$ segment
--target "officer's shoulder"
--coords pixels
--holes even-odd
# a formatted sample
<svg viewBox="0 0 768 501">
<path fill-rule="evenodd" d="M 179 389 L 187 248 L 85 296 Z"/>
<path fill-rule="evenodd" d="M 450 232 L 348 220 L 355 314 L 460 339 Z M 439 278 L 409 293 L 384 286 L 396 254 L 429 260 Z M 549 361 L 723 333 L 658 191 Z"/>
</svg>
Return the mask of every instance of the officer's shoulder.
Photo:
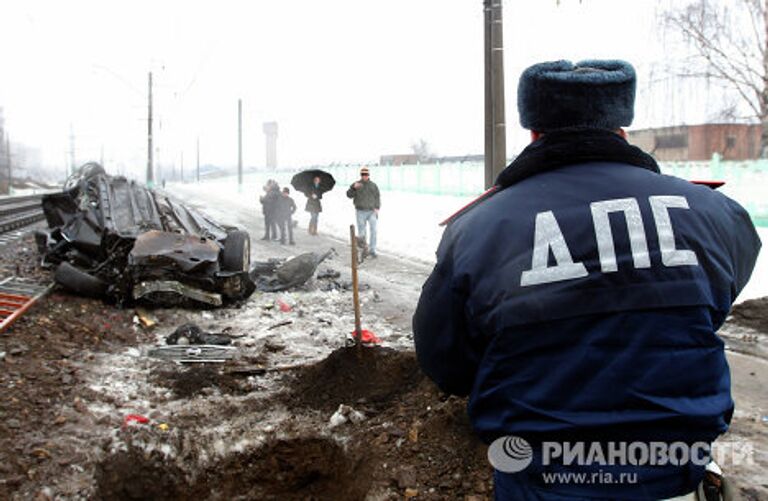
<svg viewBox="0 0 768 501">
<path fill-rule="evenodd" d="M 717 189 L 726 183 L 723 182 L 713 181 L 693 181 L 684 179 L 676 176 L 665 174 L 660 174 L 663 183 L 670 187 L 683 192 L 687 195 L 693 196 L 703 200 L 712 201 L 718 200 L 721 201 L 732 200 Z"/>
</svg>

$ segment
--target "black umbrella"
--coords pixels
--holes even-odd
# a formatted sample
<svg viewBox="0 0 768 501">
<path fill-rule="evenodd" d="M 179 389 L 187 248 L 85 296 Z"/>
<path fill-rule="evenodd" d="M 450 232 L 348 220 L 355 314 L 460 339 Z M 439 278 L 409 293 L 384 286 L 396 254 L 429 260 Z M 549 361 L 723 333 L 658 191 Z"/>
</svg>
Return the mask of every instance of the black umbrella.
<svg viewBox="0 0 768 501">
<path fill-rule="evenodd" d="M 324 193 L 331 190 L 335 185 L 335 180 L 330 173 L 317 169 L 301 171 L 292 177 L 291 184 L 296 190 L 306 193 L 310 191 L 314 184 L 314 177 L 320 177 L 320 192 Z"/>
</svg>

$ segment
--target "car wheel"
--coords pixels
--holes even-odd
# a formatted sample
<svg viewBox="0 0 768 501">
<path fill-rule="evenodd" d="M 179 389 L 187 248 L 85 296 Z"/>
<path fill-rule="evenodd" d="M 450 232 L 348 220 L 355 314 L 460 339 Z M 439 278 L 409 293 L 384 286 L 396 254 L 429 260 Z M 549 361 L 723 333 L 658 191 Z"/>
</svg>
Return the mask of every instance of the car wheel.
<svg viewBox="0 0 768 501">
<path fill-rule="evenodd" d="M 221 266 L 224 271 L 248 271 L 250 266 L 250 241 L 249 234 L 244 231 L 237 230 L 228 233 L 224 245 L 221 258 Z"/>
<path fill-rule="evenodd" d="M 72 291 L 80 295 L 92 297 L 102 297 L 106 295 L 108 284 L 100 279 L 74 266 L 67 262 L 62 262 L 57 268 L 54 275 L 55 282 Z"/>
</svg>

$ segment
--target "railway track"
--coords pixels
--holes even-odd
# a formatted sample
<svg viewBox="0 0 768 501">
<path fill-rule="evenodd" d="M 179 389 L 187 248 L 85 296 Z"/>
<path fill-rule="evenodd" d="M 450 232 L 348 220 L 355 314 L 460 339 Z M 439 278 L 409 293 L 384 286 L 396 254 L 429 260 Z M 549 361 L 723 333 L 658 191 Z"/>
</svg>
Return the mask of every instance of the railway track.
<svg viewBox="0 0 768 501">
<path fill-rule="evenodd" d="M 29 225 L 44 219 L 44 216 L 41 204 L 42 195 L 25 195 L 27 196 L 10 197 L 0 198 L 0 234 L 6 233 Z"/>
<path fill-rule="evenodd" d="M 43 194 L 12 197 L 6 197 L 0 198 L 0 247 L 10 243 L 21 237 L 25 232 L 22 228 L 45 219 L 41 203 Z M 52 285 L 42 285 L 16 277 L 8 277 L 0 281 L 0 333 L 2 333 L 19 318 L 37 301 L 41 298 L 51 289 Z"/>
</svg>

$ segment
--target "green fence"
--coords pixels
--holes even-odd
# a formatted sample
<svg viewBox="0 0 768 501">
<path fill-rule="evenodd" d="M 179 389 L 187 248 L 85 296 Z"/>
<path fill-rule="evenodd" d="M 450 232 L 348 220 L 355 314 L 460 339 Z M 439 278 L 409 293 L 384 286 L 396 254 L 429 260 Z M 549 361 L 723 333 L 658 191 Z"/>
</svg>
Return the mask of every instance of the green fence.
<svg viewBox="0 0 768 501">
<path fill-rule="evenodd" d="M 723 161 L 716 157 L 710 161 L 698 162 L 661 162 L 661 172 L 690 180 L 719 180 L 727 182 L 720 190 L 740 203 L 748 210 L 757 225 L 768 227 L 768 160 L 756 160 L 739 162 Z M 389 166 L 368 165 L 371 172 L 371 178 L 382 190 L 401 191 L 437 195 L 469 196 L 481 194 L 484 190 L 484 164 L 480 162 L 459 162 L 455 163 L 444 163 Z M 359 170 L 363 164 L 322 167 L 322 169 L 332 173 L 340 186 L 346 187 L 359 178 Z"/>
<path fill-rule="evenodd" d="M 727 183 L 719 190 L 743 205 L 750 214 L 756 226 L 768 227 L 768 160 L 764 159 L 745 161 L 722 161 L 716 156 L 709 162 L 665 162 L 661 164 L 661 172 L 690 180 L 718 180 Z"/>
<path fill-rule="evenodd" d="M 375 181 L 382 190 L 400 191 L 438 195 L 447 195 L 464 196 L 478 194 L 484 192 L 484 165 L 480 162 L 462 162 L 460 163 L 445 163 L 392 166 L 368 166 L 371 172 L 371 180 Z M 358 179 L 361 165 L 322 167 L 333 175 L 339 184 L 348 185 Z"/>
</svg>

